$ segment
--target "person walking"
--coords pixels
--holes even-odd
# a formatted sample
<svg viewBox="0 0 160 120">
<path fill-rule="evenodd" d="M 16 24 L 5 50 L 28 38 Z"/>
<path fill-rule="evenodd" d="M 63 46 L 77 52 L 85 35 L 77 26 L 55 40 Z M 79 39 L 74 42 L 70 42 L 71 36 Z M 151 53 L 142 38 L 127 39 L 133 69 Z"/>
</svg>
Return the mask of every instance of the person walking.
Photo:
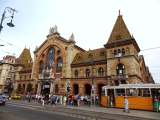
<svg viewBox="0 0 160 120">
<path fill-rule="evenodd" d="M 80 106 L 80 102 L 81 98 L 80 94 L 78 92 L 77 99 L 77 106 L 79 107 Z"/>
<path fill-rule="evenodd" d="M 123 111 L 123 112 L 127 111 L 127 113 L 131 113 L 129 111 L 129 102 L 127 98 L 125 96 L 124 98 L 124 103 L 125 107 Z"/>
<path fill-rule="evenodd" d="M 159 99 L 158 101 L 157 96 L 154 96 L 154 108 L 156 111 L 157 113 L 159 110 Z"/>
</svg>

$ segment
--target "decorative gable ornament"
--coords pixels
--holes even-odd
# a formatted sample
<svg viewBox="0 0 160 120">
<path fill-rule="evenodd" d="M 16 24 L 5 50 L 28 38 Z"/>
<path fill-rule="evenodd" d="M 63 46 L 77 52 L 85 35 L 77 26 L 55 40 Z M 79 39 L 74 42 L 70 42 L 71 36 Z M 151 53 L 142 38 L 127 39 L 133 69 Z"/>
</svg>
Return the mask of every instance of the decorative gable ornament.
<svg viewBox="0 0 160 120">
<path fill-rule="evenodd" d="M 75 41 L 74 34 L 72 33 L 68 41 L 70 42 L 74 42 L 75 44 Z"/>
<path fill-rule="evenodd" d="M 56 24 L 53 29 L 53 27 L 50 27 L 49 32 L 48 36 L 49 35 L 50 35 L 54 33 L 58 33 Z"/>
</svg>

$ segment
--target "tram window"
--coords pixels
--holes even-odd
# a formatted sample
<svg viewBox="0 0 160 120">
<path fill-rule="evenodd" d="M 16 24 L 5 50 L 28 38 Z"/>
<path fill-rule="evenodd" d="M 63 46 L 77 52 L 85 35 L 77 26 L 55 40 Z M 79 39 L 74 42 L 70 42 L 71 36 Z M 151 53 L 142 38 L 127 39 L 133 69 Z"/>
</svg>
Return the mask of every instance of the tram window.
<svg viewBox="0 0 160 120">
<path fill-rule="evenodd" d="M 103 90 L 102 88 L 101 95 L 104 96 L 105 94 L 105 89 Z"/>
<path fill-rule="evenodd" d="M 135 88 L 129 88 L 131 89 L 126 89 L 126 95 L 128 96 L 132 96 L 136 97 L 137 96 L 137 92 Z"/>
<path fill-rule="evenodd" d="M 118 96 L 125 96 L 125 89 L 116 89 L 115 93 L 117 97 Z"/>
<path fill-rule="evenodd" d="M 149 88 L 145 89 L 141 88 L 142 89 L 138 89 L 138 97 L 150 97 L 150 92 Z"/>
</svg>

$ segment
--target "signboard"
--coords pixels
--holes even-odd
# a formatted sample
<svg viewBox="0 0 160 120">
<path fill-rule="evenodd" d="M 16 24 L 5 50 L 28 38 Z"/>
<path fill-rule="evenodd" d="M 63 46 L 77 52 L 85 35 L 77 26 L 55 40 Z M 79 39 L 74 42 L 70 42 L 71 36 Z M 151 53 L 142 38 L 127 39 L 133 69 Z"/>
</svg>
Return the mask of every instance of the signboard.
<svg viewBox="0 0 160 120">
<path fill-rule="evenodd" d="M 50 85 L 44 85 L 44 88 L 50 88 Z"/>
</svg>

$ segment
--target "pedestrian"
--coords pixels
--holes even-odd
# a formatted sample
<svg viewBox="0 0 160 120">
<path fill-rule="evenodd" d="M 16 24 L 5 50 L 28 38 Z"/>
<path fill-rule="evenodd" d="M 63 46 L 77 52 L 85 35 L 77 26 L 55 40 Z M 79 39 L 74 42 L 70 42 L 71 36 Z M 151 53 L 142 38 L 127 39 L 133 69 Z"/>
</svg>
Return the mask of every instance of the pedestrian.
<svg viewBox="0 0 160 120">
<path fill-rule="evenodd" d="M 127 111 L 127 113 L 131 113 L 129 111 L 129 102 L 127 98 L 125 96 L 124 98 L 124 108 L 123 112 Z"/>
<path fill-rule="evenodd" d="M 77 105 L 79 108 L 80 104 L 81 97 L 79 93 L 77 95 Z"/>
<path fill-rule="evenodd" d="M 60 105 L 62 105 L 62 95 L 60 95 Z"/>
<path fill-rule="evenodd" d="M 28 100 L 28 94 L 26 94 L 26 103 Z"/>
<path fill-rule="evenodd" d="M 157 96 L 154 96 L 154 108 L 156 111 L 157 113 L 159 110 L 159 99 L 158 101 Z"/>
<path fill-rule="evenodd" d="M 64 94 L 63 99 L 63 106 L 66 106 L 66 101 L 67 99 L 66 94 Z"/>
</svg>

